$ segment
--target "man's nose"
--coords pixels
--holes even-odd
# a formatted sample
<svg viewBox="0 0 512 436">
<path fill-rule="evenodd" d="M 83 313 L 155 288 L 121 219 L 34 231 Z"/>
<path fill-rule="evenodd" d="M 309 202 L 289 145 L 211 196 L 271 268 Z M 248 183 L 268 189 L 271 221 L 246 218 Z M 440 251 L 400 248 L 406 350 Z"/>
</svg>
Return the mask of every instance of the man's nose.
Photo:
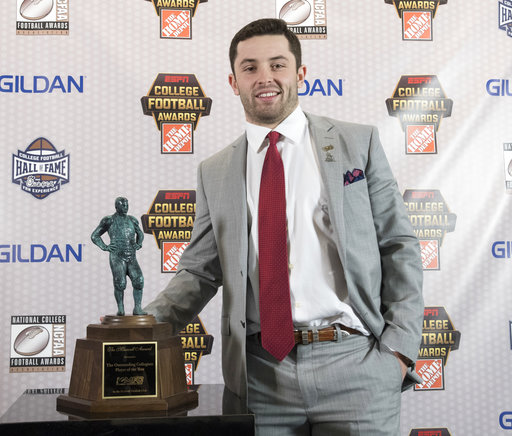
<svg viewBox="0 0 512 436">
<path fill-rule="evenodd" d="M 268 68 L 260 68 L 259 73 L 258 79 L 258 83 L 262 84 L 266 84 L 272 82 L 273 80 L 273 76 L 272 71 Z"/>
</svg>

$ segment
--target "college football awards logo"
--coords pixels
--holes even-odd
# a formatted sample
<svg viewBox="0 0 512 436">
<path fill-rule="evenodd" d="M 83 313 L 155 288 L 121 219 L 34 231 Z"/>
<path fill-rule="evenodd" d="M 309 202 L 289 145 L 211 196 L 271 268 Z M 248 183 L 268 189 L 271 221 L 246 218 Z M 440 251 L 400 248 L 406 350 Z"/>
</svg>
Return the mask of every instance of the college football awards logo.
<svg viewBox="0 0 512 436">
<path fill-rule="evenodd" d="M 277 17 L 285 21 L 292 32 L 296 34 L 299 39 L 327 39 L 326 12 L 326 0 L 276 0 L 276 9 Z"/>
<path fill-rule="evenodd" d="M 440 270 L 440 247 L 447 232 L 455 231 L 456 215 L 450 212 L 449 208 L 439 190 L 406 190 L 403 195 L 404 202 L 412 225 L 416 236 L 419 240 L 421 248 L 421 257 L 424 270 Z"/>
<path fill-rule="evenodd" d="M 416 384 L 413 390 L 444 390 L 444 370 L 450 351 L 458 350 L 460 341 L 461 333 L 455 329 L 444 307 L 424 307 L 424 318 L 421 344 L 415 370 L 424 381 L 421 385 Z"/>
<path fill-rule="evenodd" d="M 209 116 L 212 102 L 211 98 L 206 97 L 199 83 L 194 74 L 170 74 L 160 73 L 153 83 L 147 95 L 141 98 L 142 108 L 145 115 L 153 116 L 158 128 L 161 132 L 161 154 L 193 153 L 193 132 L 196 128 L 201 116 Z"/>
<path fill-rule="evenodd" d="M 439 128 L 442 118 L 451 116 L 453 101 L 447 98 L 436 75 L 415 75 L 401 77 L 393 93 L 393 97 L 386 100 L 387 109 L 390 116 L 398 117 L 405 134 L 406 154 L 433 154 L 437 153 L 436 133 Z"/>
<path fill-rule="evenodd" d="M 176 272 L 179 261 L 183 252 L 188 245 L 191 237 L 195 217 L 196 199 L 196 190 L 179 191 L 161 190 L 157 194 L 147 214 L 143 215 L 141 219 L 144 232 L 149 234 L 153 234 L 162 255 L 161 272 L 164 273 Z"/>
<path fill-rule="evenodd" d="M 433 41 L 433 30 L 432 21 L 436 14 L 439 5 L 447 4 L 447 0 L 428 0 L 424 1 L 412 0 L 385 0 L 385 3 L 395 5 L 398 15 L 402 20 L 402 39 L 409 41 Z"/>
<path fill-rule="evenodd" d="M 409 432 L 409 436 L 451 436 L 451 434 L 447 428 L 423 428 L 419 429 L 412 429 L 410 433 Z"/>
<path fill-rule="evenodd" d="M 60 189 L 61 185 L 69 182 L 69 154 L 65 154 L 65 150 L 59 151 L 54 147 L 50 141 L 44 138 L 38 138 L 31 143 L 24 151 L 18 150 L 18 153 L 12 155 L 12 182 L 19 185 L 23 191 L 28 193 L 39 199 L 45 198 L 49 195 L 56 192 Z"/>
<path fill-rule="evenodd" d="M 501 0 L 498 2 L 499 10 L 499 29 L 506 31 L 508 36 L 512 37 L 512 0 Z"/>
<path fill-rule="evenodd" d="M 11 338 L 10 361 L 10 372 L 50 372 L 65 371 L 66 351 L 66 315 L 17 315 L 11 317 Z"/>
<path fill-rule="evenodd" d="M 210 354 L 213 346 L 214 337 L 208 334 L 200 318 L 196 317 L 193 321 L 186 326 L 178 335 L 181 339 L 184 354 L 186 378 L 188 385 L 193 385 L 195 372 L 198 367 L 201 356 Z"/>
<path fill-rule="evenodd" d="M 68 35 L 69 31 L 69 0 L 17 0 L 17 10 L 16 33 L 20 35 Z"/>
<path fill-rule="evenodd" d="M 160 38 L 171 39 L 192 39 L 192 18 L 195 14 L 199 3 L 204 3 L 209 0 L 145 0 L 153 3 L 156 12 L 160 19 Z"/>
</svg>

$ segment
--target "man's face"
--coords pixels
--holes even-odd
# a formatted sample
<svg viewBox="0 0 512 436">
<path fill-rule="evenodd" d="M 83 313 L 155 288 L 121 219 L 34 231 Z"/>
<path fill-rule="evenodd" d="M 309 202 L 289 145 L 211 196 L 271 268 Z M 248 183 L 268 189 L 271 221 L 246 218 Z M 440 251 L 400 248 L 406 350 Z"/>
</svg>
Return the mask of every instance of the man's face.
<svg viewBox="0 0 512 436">
<path fill-rule="evenodd" d="M 257 125 L 274 128 L 292 112 L 298 105 L 297 89 L 303 85 L 307 67 L 301 65 L 297 70 L 295 58 L 290 50 L 288 41 L 284 35 L 264 35 L 256 36 L 240 42 L 237 47 L 237 54 L 234 64 L 234 74 L 230 74 L 229 81 L 235 95 L 239 95 L 244 109 L 247 121 Z"/>
</svg>

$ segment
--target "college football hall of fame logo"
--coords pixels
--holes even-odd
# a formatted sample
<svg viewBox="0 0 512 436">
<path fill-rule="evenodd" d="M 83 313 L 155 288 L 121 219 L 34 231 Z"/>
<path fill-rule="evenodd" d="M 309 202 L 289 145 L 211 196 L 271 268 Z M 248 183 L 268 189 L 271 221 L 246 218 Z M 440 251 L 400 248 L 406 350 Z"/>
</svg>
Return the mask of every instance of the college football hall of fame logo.
<svg viewBox="0 0 512 436">
<path fill-rule="evenodd" d="M 423 383 L 414 385 L 414 391 L 435 390 L 445 390 L 445 384 L 444 369 L 447 363 L 448 357 L 451 351 L 458 350 L 460 342 L 461 335 L 460 331 L 455 330 L 454 326 L 445 308 L 440 306 L 424 307 L 424 317 L 421 343 L 415 370 L 423 379 Z"/>
<path fill-rule="evenodd" d="M 192 39 L 192 18 L 195 14 L 199 3 L 204 3 L 209 0 L 145 0 L 153 3 L 156 12 L 160 19 L 160 38 L 169 39 Z"/>
<path fill-rule="evenodd" d="M 508 36 L 512 37 L 512 0 L 500 0 L 498 4 L 499 8 L 499 29 L 506 31 Z"/>
<path fill-rule="evenodd" d="M 12 155 L 12 182 L 19 185 L 23 191 L 28 193 L 39 199 L 43 199 L 59 190 L 61 185 L 69 182 L 70 156 L 63 151 L 58 151 L 49 140 L 41 137 L 32 142 L 24 151 L 18 150 L 18 153 Z"/>
<path fill-rule="evenodd" d="M 447 232 L 455 231 L 456 215 L 450 212 L 449 208 L 439 190 L 406 190 L 403 195 L 403 199 L 414 231 L 420 243 L 423 270 L 440 270 L 440 247 Z"/>
<path fill-rule="evenodd" d="M 154 235 L 158 247 L 161 251 L 162 258 L 161 269 L 161 273 L 172 273 L 177 271 L 177 267 L 182 254 L 185 249 L 189 244 L 195 218 L 196 198 L 196 190 L 190 190 L 182 191 L 176 190 L 161 190 L 157 194 L 147 214 L 143 215 L 141 219 L 143 230 L 146 233 Z"/>
<path fill-rule="evenodd" d="M 433 41 L 433 30 L 432 21 L 436 14 L 439 5 L 447 4 L 448 0 L 383 0 L 388 4 L 395 5 L 398 15 L 402 20 L 402 39 L 409 41 Z"/>
<path fill-rule="evenodd" d="M 453 101 L 446 96 L 437 77 L 433 75 L 410 75 L 401 77 L 391 97 L 386 100 L 388 114 L 399 118 L 402 129 L 405 133 L 406 154 L 437 154 L 437 142 L 436 135 L 442 119 L 451 116 Z"/>
<path fill-rule="evenodd" d="M 175 74 L 159 73 L 153 83 L 147 95 L 141 98 L 142 108 L 145 115 L 153 116 L 158 128 L 161 132 L 161 154 L 176 154 L 193 153 L 193 132 L 196 128 L 201 116 L 206 116 L 210 114 L 212 99 L 206 96 L 194 74 Z"/>
</svg>

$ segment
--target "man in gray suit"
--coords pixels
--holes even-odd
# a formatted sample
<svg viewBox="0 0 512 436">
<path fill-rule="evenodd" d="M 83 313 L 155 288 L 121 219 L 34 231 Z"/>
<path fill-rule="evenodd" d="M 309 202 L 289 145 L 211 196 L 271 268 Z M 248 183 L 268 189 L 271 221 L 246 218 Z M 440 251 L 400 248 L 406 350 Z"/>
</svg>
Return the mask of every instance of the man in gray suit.
<svg viewBox="0 0 512 436">
<path fill-rule="evenodd" d="M 421 252 L 375 128 L 306 114 L 299 108 L 297 90 L 303 84 L 306 73 L 298 40 L 282 20 L 262 19 L 246 25 L 233 38 L 230 49 L 232 72 L 228 80 L 235 94 L 240 96 L 247 122 L 245 134 L 223 150 L 201 163 L 198 170 L 196 218 L 191 243 L 183 254 L 177 275 L 146 309 L 160 320 L 170 322 L 177 332 L 193 319 L 223 285 L 223 305 L 221 322 L 223 374 L 227 388 L 244 401 L 255 414 L 258 435 L 395 435 L 399 433 L 400 391 L 421 380 L 413 370 L 421 338 L 423 312 Z M 261 216 L 284 215 L 284 273 L 274 273 L 283 263 L 279 256 L 267 259 L 274 243 Z M 268 178 L 279 172 L 278 188 L 287 199 L 269 206 L 269 198 L 284 198 L 267 191 Z M 268 175 L 266 157 L 273 152 L 279 162 Z M 277 300 L 267 303 L 272 292 L 281 292 Z"/>
</svg>

